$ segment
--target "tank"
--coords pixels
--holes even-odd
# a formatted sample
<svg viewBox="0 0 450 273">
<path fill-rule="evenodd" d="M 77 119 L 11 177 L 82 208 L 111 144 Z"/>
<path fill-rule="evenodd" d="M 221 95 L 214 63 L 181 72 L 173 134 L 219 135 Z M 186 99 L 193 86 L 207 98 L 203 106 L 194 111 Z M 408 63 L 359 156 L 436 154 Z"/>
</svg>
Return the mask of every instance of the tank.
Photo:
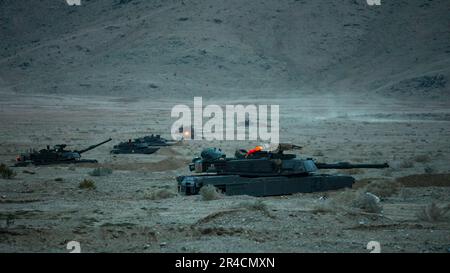
<svg viewBox="0 0 450 273">
<path fill-rule="evenodd" d="M 274 151 L 256 151 L 252 153 L 242 150 L 237 150 L 234 158 L 228 158 L 220 149 L 210 148 L 203 150 L 200 157 L 194 158 L 188 168 L 199 175 L 177 176 L 178 190 L 181 194 L 192 195 L 198 194 L 201 188 L 206 185 L 212 185 L 225 194 L 232 195 L 270 196 L 327 191 L 345 188 L 351 188 L 356 180 L 351 176 L 340 174 L 326 174 L 320 173 L 320 169 L 343 169 L 366 168 L 388 168 L 389 164 L 353 164 L 346 162 L 328 164 L 318 162 L 311 158 L 302 159 L 293 154 L 283 153 L 288 150 L 301 149 L 300 146 L 289 144 L 280 144 Z"/>
<path fill-rule="evenodd" d="M 153 135 L 152 135 L 134 139 L 134 140 L 129 139 L 127 142 L 122 142 L 114 146 L 110 153 L 115 154 L 152 154 L 159 150 L 162 146 L 170 146 L 176 144 L 176 142 L 170 141 L 161 137 L 160 135 Z"/>
<path fill-rule="evenodd" d="M 71 151 L 72 150 L 66 150 L 67 145 L 63 144 L 55 145 L 52 149 L 48 145 L 46 149 L 44 149 L 37 151 L 31 151 L 28 153 L 22 154 L 17 157 L 15 166 L 18 167 L 22 166 L 26 166 L 30 164 L 37 165 L 64 164 L 65 163 L 97 163 L 97 160 L 91 159 L 81 159 L 81 155 L 86 152 L 91 150 L 112 140 L 110 137 L 109 139 L 97 144 L 88 147 L 84 149 Z"/>
</svg>

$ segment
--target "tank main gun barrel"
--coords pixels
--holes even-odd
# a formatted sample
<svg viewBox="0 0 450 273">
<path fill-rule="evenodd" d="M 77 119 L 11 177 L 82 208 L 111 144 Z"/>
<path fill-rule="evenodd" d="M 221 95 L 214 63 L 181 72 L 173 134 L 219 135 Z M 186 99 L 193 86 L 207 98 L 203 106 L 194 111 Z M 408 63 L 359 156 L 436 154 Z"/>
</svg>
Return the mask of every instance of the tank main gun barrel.
<svg viewBox="0 0 450 273">
<path fill-rule="evenodd" d="M 81 154 L 88 151 L 93 149 L 108 142 L 112 140 L 110 137 L 109 139 L 97 144 L 93 145 L 90 146 L 86 148 L 79 151 L 76 151 L 80 154 Z"/>
<path fill-rule="evenodd" d="M 342 162 L 338 163 L 334 163 L 330 164 L 326 163 L 315 163 L 318 169 L 344 169 L 363 168 L 387 168 L 389 167 L 388 163 L 378 164 L 351 164 L 348 162 Z"/>
</svg>

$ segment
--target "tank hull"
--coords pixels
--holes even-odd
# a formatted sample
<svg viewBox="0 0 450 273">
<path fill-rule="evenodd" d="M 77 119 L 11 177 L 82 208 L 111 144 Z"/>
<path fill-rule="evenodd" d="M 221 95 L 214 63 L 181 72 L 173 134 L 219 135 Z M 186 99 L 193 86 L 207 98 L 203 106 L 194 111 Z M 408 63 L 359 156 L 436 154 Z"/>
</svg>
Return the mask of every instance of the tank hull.
<svg viewBox="0 0 450 273">
<path fill-rule="evenodd" d="M 159 150 L 159 148 L 147 147 L 149 148 L 139 149 L 122 149 L 118 148 L 111 150 L 111 153 L 114 154 L 152 154 Z"/>
<path fill-rule="evenodd" d="M 201 187 L 209 184 L 214 186 L 227 195 L 247 195 L 260 197 L 265 196 L 287 195 L 297 193 L 304 193 L 319 192 L 342 189 L 343 188 L 351 188 L 355 181 L 354 177 L 341 175 L 314 174 L 305 176 L 283 176 L 261 177 L 247 177 L 236 175 L 205 175 L 183 176 L 178 177 L 178 190 L 181 194 L 190 195 L 194 195 L 199 193 Z"/>
<path fill-rule="evenodd" d="M 39 166 L 42 165 L 49 165 L 68 164 L 72 164 L 91 163 L 98 163 L 98 161 L 93 159 L 94 160 L 87 159 L 83 159 L 81 160 L 64 160 L 44 161 L 38 161 L 40 160 L 35 161 L 31 161 L 19 162 L 14 165 L 14 167 L 25 167 L 31 165 Z"/>
</svg>

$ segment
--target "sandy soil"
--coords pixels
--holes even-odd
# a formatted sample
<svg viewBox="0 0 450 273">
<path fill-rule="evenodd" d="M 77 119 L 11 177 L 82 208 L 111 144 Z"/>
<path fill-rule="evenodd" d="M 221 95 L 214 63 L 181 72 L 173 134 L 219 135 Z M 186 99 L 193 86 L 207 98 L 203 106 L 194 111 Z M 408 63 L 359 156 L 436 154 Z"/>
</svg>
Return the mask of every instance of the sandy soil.
<svg viewBox="0 0 450 273">
<path fill-rule="evenodd" d="M 311 156 L 325 161 L 378 162 L 389 161 L 391 168 L 384 170 L 347 171 L 358 179 L 354 192 L 365 185 L 387 180 L 395 185 L 395 179 L 400 178 L 400 188 L 381 200 L 383 211 L 379 213 L 369 213 L 340 200 L 349 192 L 318 193 L 259 198 L 244 196 L 226 196 L 217 200 L 205 201 L 199 196 L 175 196 L 158 200 L 152 199 L 152 192 L 159 190 L 176 192 L 175 176 L 188 173 L 186 163 L 204 147 L 213 146 L 222 147 L 230 156 L 237 147 L 249 148 L 258 143 L 249 141 L 221 142 L 192 141 L 175 147 L 164 148 L 152 155 L 110 155 L 109 150 L 118 141 L 157 132 L 167 137 L 171 125 L 170 108 L 176 104 L 193 102 L 164 99 L 158 100 L 131 100 L 109 97 L 23 96 L 4 93 L 1 97 L 0 161 L 11 165 L 17 153 L 31 147 L 40 148 L 48 144 L 67 143 L 73 148 L 83 147 L 111 137 L 115 140 L 89 152 L 83 157 L 99 159 L 99 164 L 68 165 L 14 168 L 18 175 L 12 179 L 0 179 L 0 252 L 68 252 L 65 245 L 71 240 L 79 241 L 83 252 L 367 252 L 366 247 L 368 241 L 380 241 L 382 252 L 447 252 L 450 245 L 450 216 L 446 215 L 435 222 L 420 219 L 416 216 L 423 208 L 433 202 L 442 207 L 450 204 L 450 181 L 449 174 L 450 104 L 443 100 L 425 103 L 412 100 L 377 99 L 364 96 L 306 96 L 294 99 L 277 98 L 248 99 L 256 103 L 279 104 L 281 113 L 281 139 L 305 146 L 300 156 Z M 98 166 L 113 168 L 113 174 L 93 178 L 88 173 Z M 79 183 L 85 178 L 94 180 L 96 190 L 79 189 Z M 323 209 L 320 198 L 325 194 L 335 202 Z M 223 105 L 229 101 L 215 102 Z"/>
</svg>

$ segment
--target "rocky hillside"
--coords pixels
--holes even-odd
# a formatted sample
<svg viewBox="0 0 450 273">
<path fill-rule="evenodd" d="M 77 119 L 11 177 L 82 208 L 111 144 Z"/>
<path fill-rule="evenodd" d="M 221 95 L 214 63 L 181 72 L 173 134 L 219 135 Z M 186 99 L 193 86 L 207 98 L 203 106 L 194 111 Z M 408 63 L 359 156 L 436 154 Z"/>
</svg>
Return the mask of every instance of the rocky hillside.
<svg viewBox="0 0 450 273">
<path fill-rule="evenodd" d="M 180 96 L 215 94 L 250 96 L 257 94 L 300 94 L 304 92 L 377 92 L 383 95 L 411 95 L 435 97 L 450 93 L 450 2 L 446 0 L 382 0 L 382 6 L 368 6 L 365 0 L 251 0 L 81 0 L 82 6 L 70 6 L 63 0 L 0 0 L 0 92 L 113 95 L 118 96 L 158 96 L 176 94 Z"/>
</svg>

